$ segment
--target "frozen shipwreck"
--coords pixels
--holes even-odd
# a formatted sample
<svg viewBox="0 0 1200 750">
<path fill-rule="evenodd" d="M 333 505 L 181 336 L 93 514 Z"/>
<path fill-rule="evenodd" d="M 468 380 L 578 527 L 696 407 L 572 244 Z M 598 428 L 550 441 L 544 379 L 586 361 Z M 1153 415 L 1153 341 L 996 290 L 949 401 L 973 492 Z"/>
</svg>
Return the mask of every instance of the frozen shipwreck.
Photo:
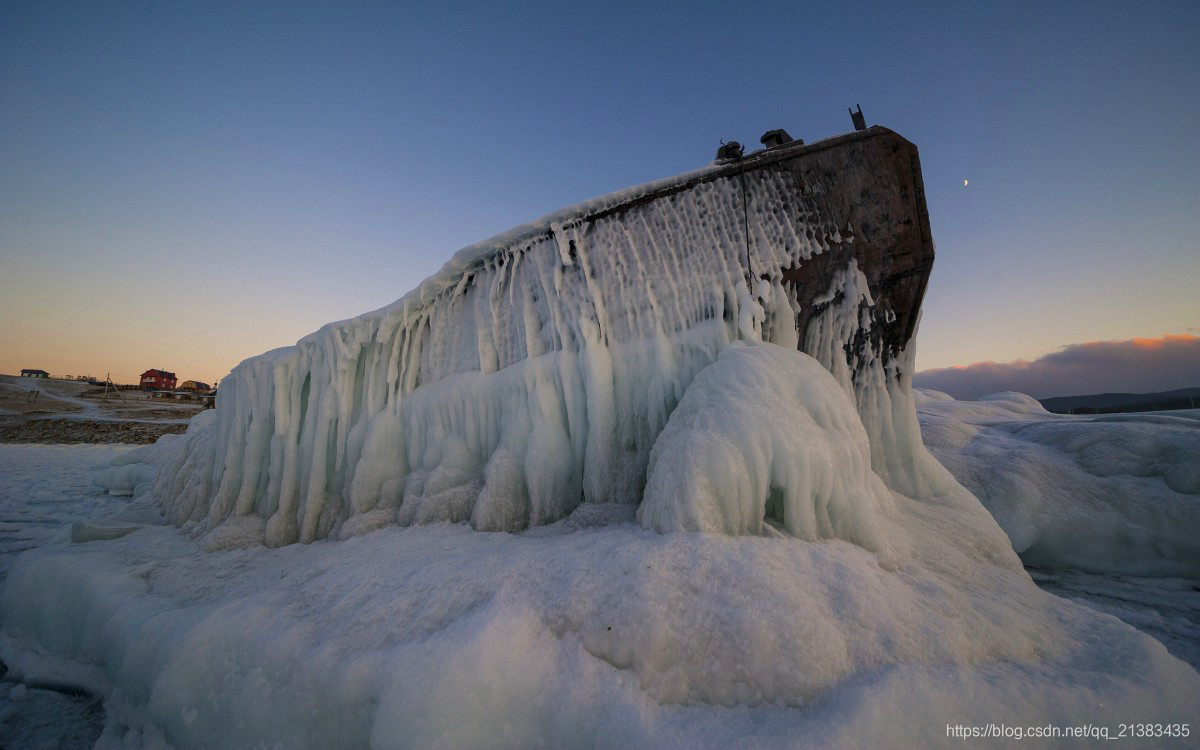
<svg viewBox="0 0 1200 750">
<path fill-rule="evenodd" d="M 291 346 L 244 361 L 223 381 L 216 413 L 205 414 L 161 458 L 155 490 L 169 519 L 199 534 L 231 522 L 272 545 L 345 535 L 391 523 L 468 522 L 482 530 L 516 530 L 564 519 L 583 503 L 637 506 L 643 501 L 656 442 L 696 376 L 737 341 L 763 342 L 806 353 L 822 365 L 857 411 L 867 469 L 900 493 L 921 494 L 920 440 L 908 383 L 920 306 L 934 255 L 916 146 L 884 127 L 873 127 L 807 145 L 775 135 L 763 151 L 719 160 L 695 172 L 629 189 L 570 208 L 458 252 L 441 271 L 389 307 L 327 326 Z M 747 491 L 760 493 L 758 517 L 727 526 L 732 531 L 756 532 L 778 502 L 776 482 L 766 476 Z M 812 536 L 838 532 L 820 512 L 804 527 L 784 522 L 786 529 Z M 816 505 L 837 506 L 838 482 L 812 485 Z M 662 512 L 642 516 L 643 523 L 666 531 L 677 522 Z"/>
</svg>

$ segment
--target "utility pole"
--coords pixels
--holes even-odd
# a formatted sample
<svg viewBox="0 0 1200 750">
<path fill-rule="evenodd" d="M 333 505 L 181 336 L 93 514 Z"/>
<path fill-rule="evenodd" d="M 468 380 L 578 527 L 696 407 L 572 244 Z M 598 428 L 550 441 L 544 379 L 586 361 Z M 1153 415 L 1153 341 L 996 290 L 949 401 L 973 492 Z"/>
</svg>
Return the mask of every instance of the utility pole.
<svg viewBox="0 0 1200 750">
<path fill-rule="evenodd" d="M 107 399 L 110 386 L 123 403 L 124 402 L 124 398 L 120 391 L 111 380 L 111 373 L 106 373 L 105 390 L 102 398 Z"/>
</svg>

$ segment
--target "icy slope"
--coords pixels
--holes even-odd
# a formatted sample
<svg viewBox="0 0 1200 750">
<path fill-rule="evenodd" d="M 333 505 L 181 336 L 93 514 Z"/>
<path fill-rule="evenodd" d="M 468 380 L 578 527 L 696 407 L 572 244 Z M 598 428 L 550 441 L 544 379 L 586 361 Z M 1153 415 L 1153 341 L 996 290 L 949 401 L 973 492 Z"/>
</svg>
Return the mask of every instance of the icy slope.
<svg viewBox="0 0 1200 750">
<path fill-rule="evenodd" d="M 560 520 L 581 502 L 640 503 L 654 442 L 693 378 L 734 340 L 761 340 L 810 353 L 855 400 L 871 446 L 872 465 L 892 486 L 914 494 L 936 489 L 921 484 L 919 434 L 907 392 L 911 337 L 932 254 L 914 147 L 888 131 L 877 128 L 815 145 L 787 148 L 608 196 L 462 251 L 438 274 L 390 307 L 326 327 L 292 346 L 245 361 L 222 383 L 215 422 L 174 446 L 174 456 L 163 461 L 156 490 L 170 519 L 199 535 L 233 518 L 245 529 L 258 522 L 269 546 L 356 532 L 385 523 L 464 522 L 483 530 L 516 530 Z"/>
<path fill-rule="evenodd" d="M 999 394 L 974 402 L 961 402 L 935 391 L 917 391 L 917 407 L 925 442 L 932 453 L 985 504 L 1011 539 L 1014 548 L 1029 565 L 1143 576 L 1179 576 L 1200 579 L 1200 412 L 1083 416 L 1057 415 L 1045 411 L 1033 398 L 1019 394 Z"/>
</svg>

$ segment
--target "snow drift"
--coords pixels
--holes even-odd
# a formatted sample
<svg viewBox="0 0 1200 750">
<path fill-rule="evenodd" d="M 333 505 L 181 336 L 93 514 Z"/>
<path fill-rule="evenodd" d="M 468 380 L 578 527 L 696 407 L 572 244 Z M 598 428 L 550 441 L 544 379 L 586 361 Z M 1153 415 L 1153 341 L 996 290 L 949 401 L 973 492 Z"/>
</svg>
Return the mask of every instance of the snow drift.
<svg viewBox="0 0 1200 750">
<path fill-rule="evenodd" d="M 937 391 L 918 391 L 917 407 L 925 442 L 934 455 L 991 511 L 1026 564 L 1141 576 L 1178 576 L 1200 579 L 1200 411 L 1090 416 L 1059 415 L 1047 412 L 1036 400 L 1022 394 L 1003 393 L 964 403 Z"/>
</svg>

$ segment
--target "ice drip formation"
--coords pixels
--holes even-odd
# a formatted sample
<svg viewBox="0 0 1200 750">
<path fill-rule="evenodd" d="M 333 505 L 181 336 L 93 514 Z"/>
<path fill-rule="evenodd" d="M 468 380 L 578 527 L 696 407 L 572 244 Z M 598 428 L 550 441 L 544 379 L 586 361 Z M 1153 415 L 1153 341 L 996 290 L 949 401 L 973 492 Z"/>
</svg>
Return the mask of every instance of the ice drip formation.
<svg viewBox="0 0 1200 750">
<path fill-rule="evenodd" d="M 391 306 L 325 327 L 291 346 L 244 361 L 222 382 L 216 417 L 195 426 L 159 475 L 157 490 L 169 519 L 201 534 L 235 516 L 261 519 L 264 542 L 271 546 L 310 541 L 366 525 L 469 521 L 476 529 L 513 531 L 562 519 L 582 503 L 642 504 L 641 522 L 663 531 L 694 528 L 759 534 L 768 522 L 807 538 L 858 532 L 880 493 L 869 470 L 907 494 L 923 493 L 919 433 L 908 386 L 915 328 L 934 254 L 916 146 L 884 127 L 874 127 L 808 145 L 793 142 L 580 204 L 461 251 L 436 274 Z M 820 363 L 857 407 L 855 423 L 815 418 L 811 445 L 834 443 L 858 457 L 857 469 L 821 472 L 815 465 L 840 462 L 832 455 L 801 468 L 807 449 L 763 437 L 757 456 L 743 456 L 752 476 L 703 513 L 688 511 L 687 478 L 654 476 L 656 442 L 695 377 L 734 342 L 766 343 L 805 353 Z"/>
</svg>

